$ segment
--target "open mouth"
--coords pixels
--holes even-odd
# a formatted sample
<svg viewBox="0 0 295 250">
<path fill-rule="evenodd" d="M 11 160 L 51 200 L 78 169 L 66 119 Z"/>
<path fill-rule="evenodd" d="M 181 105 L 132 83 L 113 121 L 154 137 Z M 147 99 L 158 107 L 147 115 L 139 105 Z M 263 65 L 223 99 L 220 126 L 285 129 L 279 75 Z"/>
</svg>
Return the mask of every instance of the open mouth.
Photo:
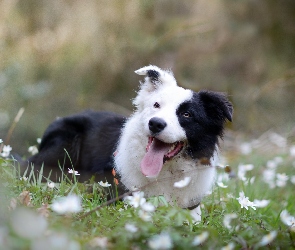
<svg viewBox="0 0 295 250">
<path fill-rule="evenodd" d="M 177 155 L 182 149 L 184 145 L 184 142 L 180 141 L 179 141 L 172 143 L 166 143 L 157 139 L 157 138 L 153 137 L 149 137 L 148 139 L 148 143 L 146 149 L 146 153 L 141 162 L 141 170 L 144 175 L 148 177 L 154 178 L 157 177 L 160 172 L 162 168 L 164 163 Z"/>
</svg>

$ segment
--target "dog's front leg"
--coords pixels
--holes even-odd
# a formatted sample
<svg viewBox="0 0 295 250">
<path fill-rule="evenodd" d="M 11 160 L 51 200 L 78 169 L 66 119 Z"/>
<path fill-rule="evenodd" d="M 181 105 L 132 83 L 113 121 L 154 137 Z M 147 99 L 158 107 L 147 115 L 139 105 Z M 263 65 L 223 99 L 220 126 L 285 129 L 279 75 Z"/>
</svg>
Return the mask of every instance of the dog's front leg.
<svg viewBox="0 0 295 250">
<path fill-rule="evenodd" d="M 193 223 L 200 223 L 201 221 L 201 209 L 199 204 L 198 206 L 191 210 L 190 209 L 190 213 L 193 219 Z"/>
</svg>

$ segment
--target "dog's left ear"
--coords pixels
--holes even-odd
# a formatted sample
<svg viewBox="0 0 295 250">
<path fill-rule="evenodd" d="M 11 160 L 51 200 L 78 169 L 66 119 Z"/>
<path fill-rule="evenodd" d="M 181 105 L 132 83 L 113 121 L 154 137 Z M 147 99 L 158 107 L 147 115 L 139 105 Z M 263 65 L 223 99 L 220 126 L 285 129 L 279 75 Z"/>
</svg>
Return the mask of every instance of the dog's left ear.
<svg viewBox="0 0 295 250">
<path fill-rule="evenodd" d="M 133 104 L 140 110 L 145 105 L 142 105 L 146 102 L 144 101 L 150 94 L 163 86 L 177 86 L 177 84 L 172 72 L 168 70 L 164 70 L 158 67 L 153 65 L 149 65 L 149 66 L 144 67 L 137 70 L 134 72 L 137 74 L 146 76 L 144 82 L 141 82 L 140 88 L 135 99 L 133 100 Z"/>
<path fill-rule="evenodd" d="M 223 120 L 228 119 L 226 120 L 232 121 L 233 109 L 233 107 L 231 103 L 228 99 L 226 94 L 217 92 L 209 91 L 200 91 L 199 93 L 200 99 L 202 102 L 207 113 L 220 119 Z"/>
<path fill-rule="evenodd" d="M 152 91 L 156 89 L 162 85 L 167 85 L 167 84 L 176 86 L 176 81 L 174 77 L 172 72 L 168 70 L 164 70 L 158 67 L 153 65 L 149 65 L 139 69 L 134 72 L 137 74 L 146 76 L 144 81 L 141 87 L 141 89 L 145 89 L 149 91 Z"/>
<path fill-rule="evenodd" d="M 147 76 L 147 77 L 151 82 L 155 84 L 156 83 L 159 81 L 160 73 L 161 69 L 156 66 L 154 66 L 150 65 L 139 69 L 134 72 L 139 75 L 143 75 Z"/>
</svg>

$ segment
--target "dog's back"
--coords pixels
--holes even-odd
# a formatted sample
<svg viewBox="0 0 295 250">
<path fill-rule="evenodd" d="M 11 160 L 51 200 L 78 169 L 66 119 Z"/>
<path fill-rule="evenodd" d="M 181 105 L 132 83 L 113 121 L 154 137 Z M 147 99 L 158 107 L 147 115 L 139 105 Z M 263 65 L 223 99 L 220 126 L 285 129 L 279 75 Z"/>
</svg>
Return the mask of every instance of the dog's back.
<svg viewBox="0 0 295 250">
<path fill-rule="evenodd" d="M 121 129 L 125 121 L 125 117 L 109 112 L 102 112 L 86 111 L 81 113 L 63 118 L 59 118 L 52 123 L 46 130 L 41 141 L 39 149 L 39 153 L 31 157 L 28 161 L 34 165 L 38 170 L 43 164 L 46 169 L 59 169 L 59 166 L 64 169 L 71 168 L 85 172 L 97 173 L 101 173 L 112 169 L 112 155 L 115 150 L 120 135 Z"/>
</svg>

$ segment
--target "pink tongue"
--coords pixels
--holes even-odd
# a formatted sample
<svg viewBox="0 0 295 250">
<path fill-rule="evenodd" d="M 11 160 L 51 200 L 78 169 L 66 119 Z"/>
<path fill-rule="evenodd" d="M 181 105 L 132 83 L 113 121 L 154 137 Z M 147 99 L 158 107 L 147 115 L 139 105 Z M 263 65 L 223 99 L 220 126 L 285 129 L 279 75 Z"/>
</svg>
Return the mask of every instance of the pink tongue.
<svg viewBox="0 0 295 250">
<path fill-rule="evenodd" d="M 164 156 L 169 150 L 172 144 L 168 144 L 160 141 L 155 138 L 154 139 L 148 151 L 145 155 L 141 162 L 141 170 L 144 175 L 150 177 L 157 177 L 161 170 L 163 165 L 163 160 Z"/>
</svg>

